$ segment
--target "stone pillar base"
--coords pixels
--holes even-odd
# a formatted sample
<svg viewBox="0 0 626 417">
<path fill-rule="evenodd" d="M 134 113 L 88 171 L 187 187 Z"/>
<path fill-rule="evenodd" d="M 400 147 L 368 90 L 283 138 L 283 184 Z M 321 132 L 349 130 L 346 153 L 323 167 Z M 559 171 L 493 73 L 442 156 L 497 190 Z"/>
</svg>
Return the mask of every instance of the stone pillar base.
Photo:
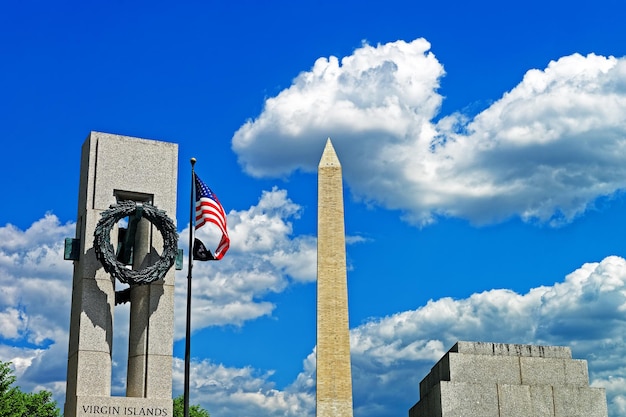
<svg viewBox="0 0 626 417">
<path fill-rule="evenodd" d="M 65 404 L 65 415 L 71 414 L 77 417 L 130 416 L 173 417 L 173 400 L 169 399 L 157 399 L 122 397 L 99 397 L 81 396 L 76 398 L 76 404 Z"/>
</svg>

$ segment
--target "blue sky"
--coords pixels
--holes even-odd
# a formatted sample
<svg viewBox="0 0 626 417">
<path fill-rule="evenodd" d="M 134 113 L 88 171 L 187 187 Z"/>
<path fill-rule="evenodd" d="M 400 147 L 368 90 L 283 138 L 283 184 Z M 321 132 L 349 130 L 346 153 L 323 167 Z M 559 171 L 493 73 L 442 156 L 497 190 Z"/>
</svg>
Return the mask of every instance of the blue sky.
<svg viewBox="0 0 626 417">
<path fill-rule="evenodd" d="M 498 2 L 414 2 L 393 0 L 329 2 L 146 2 L 25 2 L 5 5 L 0 15 L 1 173 L 4 203 L 0 212 L 0 360 L 13 362 L 22 388 L 51 390 L 62 407 L 64 399 L 72 268 L 62 260 L 62 239 L 74 235 L 81 145 L 91 130 L 179 143 L 179 200 L 176 218 L 184 249 L 188 230 L 189 158 L 198 158 L 196 170 L 218 195 L 228 213 L 232 244 L 225 259 L 194 268 L 192 402 L 200 403 L 214 416 L 314 416 L 316 167 L 327 137 L 331 137 L 344 169 L 349 295 L 355 417 L 402 415 L 419 399 L 418 383 L 456 340 L 569 345 L 577 359 L 588 359 L 592 386 L 606 387 L 610 416 L 626 415 L 626 249 L 626 169 L 626 37 L 623 2 L 529 1 L 521 5 Z M 182 390 L 185 271 L 177 275 L 174 395 Z M 125 307 L 118 307 L 114 354 L 114 395 L 123 392 Z"/>
</svg>

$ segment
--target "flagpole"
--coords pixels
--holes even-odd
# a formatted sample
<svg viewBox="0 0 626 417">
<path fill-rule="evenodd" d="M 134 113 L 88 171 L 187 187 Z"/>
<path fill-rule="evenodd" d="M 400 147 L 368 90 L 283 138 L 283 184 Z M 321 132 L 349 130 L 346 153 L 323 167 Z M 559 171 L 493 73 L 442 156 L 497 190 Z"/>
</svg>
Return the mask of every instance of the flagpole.
<svg viewBox="0 0 626 417">
<path fill-rule="evenodd" d="M 188 253 L 187 300 L 186 323 L 185 361 L 184 372 L 184 417 L 189 417 L 189 391 L 190 369 L 190 350 L 191 328 L 191 289 L 193 261 L 193 241 L 195 225 L 195 215 L 194 217 L 195 207 L 195 173 L 194 168 L 196 161 L 195 157 L 190 159 L 191 167 L 191 181 L 190 204 L 189 242 Z"/>
</svg>

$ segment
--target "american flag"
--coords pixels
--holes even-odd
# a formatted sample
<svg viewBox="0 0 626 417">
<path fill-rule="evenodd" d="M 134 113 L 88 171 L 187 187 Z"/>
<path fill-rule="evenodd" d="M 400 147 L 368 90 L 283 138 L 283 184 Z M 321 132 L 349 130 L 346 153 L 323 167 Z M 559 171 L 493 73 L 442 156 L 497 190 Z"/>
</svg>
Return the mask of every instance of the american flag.
<svg viewBox="0 0 626 417">
<path fill-rule="evenodd" d="M 222 233 L 220 243 L 215 251 L 214 258 L 220 260 L 229 249 L 230 241 L 227 230 L 226 214 L 222 206 L 217 197 L 209 187 L 195 174 L 196 200 L 196 207 L 195 228 L 196 230 L 208 223 L 212 223 L 218 227 Z"/>
</svg>

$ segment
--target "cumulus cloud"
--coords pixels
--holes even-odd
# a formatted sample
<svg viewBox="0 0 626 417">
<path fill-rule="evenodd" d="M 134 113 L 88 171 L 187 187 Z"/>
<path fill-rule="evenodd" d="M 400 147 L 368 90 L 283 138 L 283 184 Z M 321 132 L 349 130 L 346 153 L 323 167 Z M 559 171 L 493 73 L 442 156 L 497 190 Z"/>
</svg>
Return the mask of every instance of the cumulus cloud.
<svg viewBox="0 0 626 417">
<path fill-rule="evenodd" d="M 436 92 L 444 68 L 429 51 L 431 45 L 423 38 L 409 43 L 402 41 L 374 47 L 365 44 L 340 62 L 336 57 L 318 59 L 310 71 L 301 73 L 294 81 L 291 87 L 283 91 L 276 97 L 267 99 L 263 113 L 257 119 L 246 122 L 234 135 L 232 145 L 244 169 L 253 176 L 283 175 L 294 169 L 313 170 L 317 165 L 326 137 L 332 136 L 341 151 L 352 142 L 353 159 L 372 156 L 376 152 L 387 154 L 387 146 L 391 144 L 401 145 L 408 140 L 407 134 L 429 128 L 429 121 L 436 113 L 443 99 Z M 341 160 L 353 169 L 366 168 L 349 162 L 347 158 Z M 383 158 L 376 158 L 372 163 L 376 165 L 383 162 Z"/>
<path fill-rule="evenodd" d="M 64 238 L 74 236 L 75 225 L 71 223 L 61 224 L 56 216 L 47 213 L 44 218 L 34 222 L 26 231 L 9 224 L 0 229 L 0 360 L 12 362 L 21 387 L 29 392 L 44 389 L 63 395 L 65 388 L 65 365 L 67 361 L 67 346 L 69 315 L 69 301 L 71 297 L 73 263 L 63 260 Z"/>
<path fill-rule="evenodd" d="M 225 417 L 247 415 L 262 415 L 270 417 L 282 417 L 313 416 L 310 411 L 314 410 L 315 396 L 312 385 L 305 391 L 290 389 L 278 391 L 270 381 L 271 372 L 261 372 L 250 367 L 240 368 L 229 368 L 206 360 L 201 362 L 194 362 L 191 371 L 192 378 L 190 402 L 205 404 L 205 408 L 213 415 L 219 415 Z M 184 363 L 180 360 L 174 360 L 174 391 L 182 392 L 182 383 L 184 376 Z"/>
<path fill-rule="evenodd" d="M 233 136 L 232 146 L 246 172 L 255 176 L 285 176 L 294 170 L 314 171 L 326 137 L 331 136 L 342 163 L 347 183 L 357 198 L 389 208 L 402 210 L 410 222 L 420 225 L 431 223 L 441 216 L 455 216 L 482 224 L 517 216 L 527 221 L 545 222 L 556 225 L 570 221 L 589 207 L 597 197 L 612 195 L 626 187 L 626 59 L 576 54 L 550 62 L 546 69 L 530 69 L 516 87 L 475 117 L 458 113 L 447 115 L 436 121 L 443 97 L 438 93 L 439 81 L 444 74 L 443 66 L 429 50 L 431 45 L 424 38 L 409 42 L 399 41 L 376 46 L 364 45 L 340 60 L 335 57 L 317 59 L 311 70 L 300 74 L 288 89 L 267 100 L 263 111 L 256 119 L 247 121 Z"/>
<path fill-rule="evenodd" d="M 69 319 L 69 310 L 57 308 L 67 304 L 67 296 L 71 290 L 72 263 L 63 260 L 64 238 L 73 236 L 75 225 L 69 223 L 62 226 L 56 216 L 47 213 L 45 217 L 35 222 L 27 230 L 22 231 L 10 224 L 0 228 L 0 320 L 3 324 L 0 329 L 0 336 L 12 340 L 23 340 L 39 346 L 49 340 L 55 340 L 59 335 L 63 335 Z"/>
<path fill-rule="evenodd" d="M 550 63 L 545 70 L 529 70 L 519 85 L 463 127 L 464 133 L 452 133 L 444 128 L 452 121 L 462 124 L 459 117 L 453 116 L 441 122 L 445 142 L 440 149 L 454 163 L 448 169 L 455 173 L 460 185 L 481 193 L 471 196 L 472 203 L 462 208 L 472 218 L 483 221 L 479 212 L 485 207 L 483 193 L 499 204 L 490 212 L 492 217 L 501 218 L 514 214 L 526 220 L 535 219 L 557 223 L 570 220 L 584 211 L 593 200 L 600 196 L 608 196 L 626 187 L 626 172 L 624 168 L 626 136 L 626 119 L 623 114 L 626 107 L 626 59 L 607 58 L 591 54 L 585 57 L 575 54 Z M 455 209 L 447 208 L 448 212 L 456 215 Z"/>
</svg>

